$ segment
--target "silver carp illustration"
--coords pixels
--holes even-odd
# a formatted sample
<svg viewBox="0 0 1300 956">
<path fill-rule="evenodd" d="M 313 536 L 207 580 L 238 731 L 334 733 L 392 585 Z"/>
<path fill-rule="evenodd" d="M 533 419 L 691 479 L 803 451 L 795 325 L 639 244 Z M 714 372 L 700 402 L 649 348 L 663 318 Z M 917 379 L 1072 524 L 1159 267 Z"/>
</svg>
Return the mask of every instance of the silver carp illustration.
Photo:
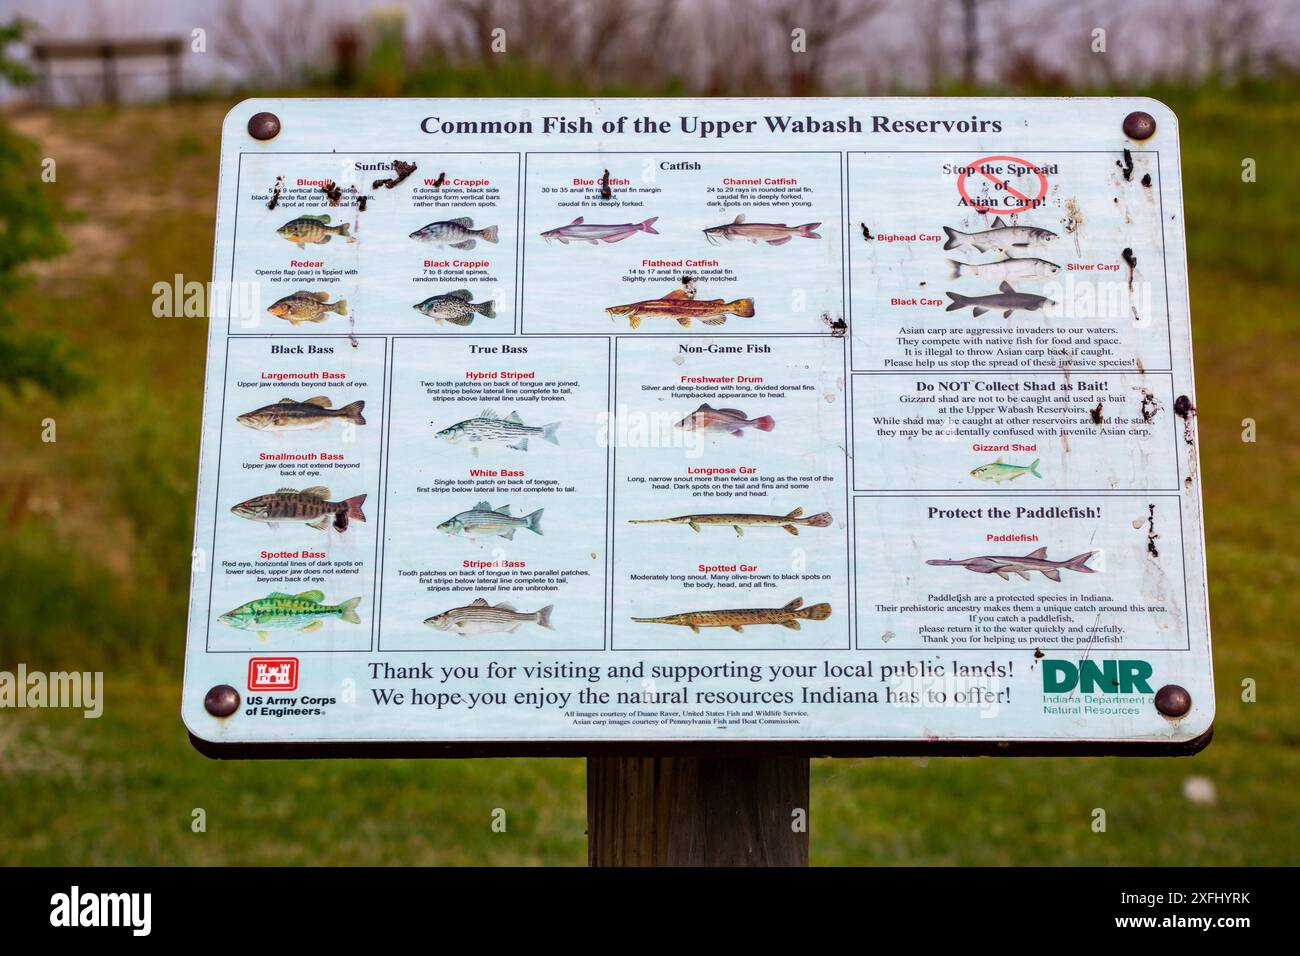
<svg viewBox="0 0 1300 956">
<path fill-rule="evenodd" d="M 969 276 L 973 277 L 999 280 L 1044 278 L 1055 274 L 1060 271 L 1060 266 L 1044 259 L 1031 257 L 1019 258 L 1008 257 L 1001 260 L 980 264 L 963 263 L 952 259 L 948 260 L 951 269 L 950 278 L 955 279 Z"/>
<path fill-rule="evenodd" d="M 1087 562 L 1097 551 L 1088 551 L 1064 561 L 1052 561 L 1046 558 L 1046 547 L 1041 547 L 1022 557 L 989 555 L 960 559 L 933 559 L 925 561 L 928 566 L 959 566 L 976 573 L 995 574 L 1005 580 L 1009 580 L 1009 574 L 1016 574 L 1026 580 L 1030 579 L 1029 572 L 1039 572 L 1053 581 L 1061 582 L 1060 570 L 1064 569 L 1082 573 L 1095 573 L 1093 569 L 1087 566 Z"/>
<path fill-rule="evenodd" d="M 1002 310 L 1004 318 L 1009 318 L 1016 310 L 1037 311 L 1048 305 L 1057 305 L 1054 301 L 1046 297 L 1029 293 L 1017 292 L 1009 282 L 1004 281 L 1000 284 L 998 293 L 979 296 L 968 296 L 950 291 L 946 293 L 952 300 L 944 311 L 949 312 L 973 306 L 972 315 L 977 317 L 991 310 Z"/>
<path fill-rule="evenodd" d="M 556 432 L 560 423 L 551 423 L 541 426 L 529 426 L 523 423 L 517 412 L 512 412 L 503 419 L 486 409 L 480 416 L 459 422 L 437 432 L 435 437 L 451 444 L 463 444 L 471 446 L 473 455 L 478 456 L 480 446 L 490 444 L 500 444 L 514 450 L 527 451 L 529 437 L 538 436 L 555 445 L 559 444 Z"/>
</svg>

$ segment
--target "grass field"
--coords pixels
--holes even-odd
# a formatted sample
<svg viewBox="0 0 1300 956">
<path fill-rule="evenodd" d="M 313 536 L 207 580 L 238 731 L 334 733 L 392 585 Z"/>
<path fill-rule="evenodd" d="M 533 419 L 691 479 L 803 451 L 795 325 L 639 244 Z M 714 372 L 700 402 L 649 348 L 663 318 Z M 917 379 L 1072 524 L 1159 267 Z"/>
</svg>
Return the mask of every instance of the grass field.
<svg viewBox="0 0 1300 956">
<path fill-rule="evenodd" d="M 91 388 L 63 401 L 36 394 L 0 401 L 0 510 L 4 514 L 0 667 L 103 669 L 108 681 L 105 716 L 90 722 L 65 712 L 0 711 L 0 864 L 579 863 L 585 859 L 583 763 L 576 760 L 215 763 L 191 751 L 177 717 L 205 338 L 202 320 L 153 318 L 151 286 L 176 274 L 205 281 L 210 274 L 218 127 L 228 104 L 200 104 L 29 115 L 14 120 L 58 165 L 57 191 L 78 218 L 66 228 L 73 251 L 42 267 L 37 285 L 18 305 L 33 326 L 62 333 L 75 348 Z M 1300 116 L 1295 98 L 1260 96 L 1248 111 L 1235 96 L 1204 94 L 1172 104 L 1181 117 L 1218 706 L 1215 742 L 1191 759 L 893 759 L 815 762 L 811 813 L 815 864 L 1290 864 L 1300 860 L 1295 780 L 1300 779 L 1300 661 L 1288 630 L 1300 614 L 1295 536 L 1300 429 L 1289 402 L 1300 390 L 1300 352 L 1294 328 L 1300 280 L 1300 172 L 1287 152 Z M 1212 804 L 1185 799 L 1184 781 L 1208 777 L 1218 795 Z M 47 416 L 57 420 L 57 443 L 39 440 Z M 1241 182 L 1244 158 L 1257 161 L 1258 182 Z M 1092 832 L 1092 810 L 1107 810 L 1107 833 Z M 1258 702 L 1240 700 L 1245 678 L 1257 681 Z M 1256 421 L 1258 441 L 1240 440 L 1245 418 Z M 508 814 L 504 834 L 490 828 L 496 807 Z M 194 809 L 206 811 L 206 833 L 190 828 Z"/>
</svg>

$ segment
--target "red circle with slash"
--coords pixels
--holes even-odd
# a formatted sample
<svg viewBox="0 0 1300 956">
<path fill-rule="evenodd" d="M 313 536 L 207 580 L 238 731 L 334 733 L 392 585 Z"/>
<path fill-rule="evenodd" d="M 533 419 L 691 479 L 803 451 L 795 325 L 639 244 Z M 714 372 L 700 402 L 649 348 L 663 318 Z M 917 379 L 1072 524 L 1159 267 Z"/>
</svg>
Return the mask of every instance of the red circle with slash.
<svg viewBox="0 0 1300 956">
<path fill-rule="evenodd" d="M 957 188 L 962 197 L 974 209 L 981 212 L 997 212 L 1011 214 L 1026 211 L 1036 207 L 1047 195 L 1048 183 L 1046 175 L 1042 173 L 1036 165 L 1018 157 L 1001 155 L 984 157 L 970 164 L 958 175 Z M 1007 193 L 1021 200 L 1023 204 L 1018 206 L 1008 206 L 990 205 L 974 201 L 966 189 L 966 180 L 971 169 L 975 171 L 998 186 Z M 1038 178 L 1039 186 L 1037 195 L 1032 197 L 1014 187 L 1007 181 L 984 170 L 982 165 L 995 161 L 1003 161 L 1017 164 L 1031 169 Z"/>
</svg>

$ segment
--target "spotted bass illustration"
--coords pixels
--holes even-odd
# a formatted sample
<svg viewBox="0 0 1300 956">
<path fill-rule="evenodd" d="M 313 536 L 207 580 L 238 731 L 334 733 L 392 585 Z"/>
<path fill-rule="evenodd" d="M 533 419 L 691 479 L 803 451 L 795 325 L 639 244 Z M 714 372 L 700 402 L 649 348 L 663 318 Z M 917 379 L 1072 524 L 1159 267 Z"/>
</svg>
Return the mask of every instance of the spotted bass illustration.
<svg viewBox="0 0 1300 956">
<path fill-rule="evenodd" d="M 316 396 L 301 403 L 287 397 L 276 403 L 239 415 L 237 420 L 240 424 L 256 430 L 279 431 L 318 429 L 326 427 L 334 420 L 363 426 L 367 422 L 362 414 L 365 404 L 364 400 L 355 401 L 338 409 L 333 409 L 328 396 Z"/>
<path fill-rule="evenodd" d="M 478 238 L 491 243 L 498 243 L 498 227 L 494 225 L 475 230 L 473 220 L 467 216 L 454 219 L 432 222 L 409 234 L 409 238 L 423 242 L 449 246 L 456 249 L 467 250 L 476 248 Z"/>
<path fill-rule="evenodd" d="M 587 224 L 581 215 L 570 223 L 541 233 L 541 237 L 546 240 L 555 240 L 567 245 L 570 241 L 577 242 L 587 242 L 595 246 L 599 242 L 614 243 L 625 239 L 639 232 L 658 235 L 653 226 L 658 217 L 652 217 L 639 223 L 609 224 Z"/>
<path fill-rule="evenodd" d="M 964 559 L 932 559 L 926 561 L 927 565 L 938 566 L 961 566 L 975 573 L 996 574 L 1004 580 L 1009 580 L 1009 574 L 1016 574 L 1026 580 L 1031 579 L 1028 572 L 1035 571 L 1056 582 L 1061 581 L 1060 570 L 1066 569 L 1082 573 L 1095 573 L 1093 569 L 1087 566 L 1087 562 L 1097 551 L 1089 551 L 1065 561 L 1058 562 L 1046 559 L 1046 547 L 1040 547 L 1024 557 L 998 556 L 981 556 Z"/>
<path fill-rule="evenodd" d="M 343 316 L 347 315 L 347 300 L 341 299 L 334 303 L 327 302 L 330 296 L 328 292 L 298 291 L 277 301 L 267 308 L 268 312 L 295 325 L 305 322 L 312 322 L 316 323 L 325 321 L 328 313 L 332 312 Z"/>
<path fill-rule="evenodd" d="M 743 536 L 743 527 L 779 527 L 793 535 L 799 534 L 797 525 L 809 527 L 826 527 L 832 524 L 833 519 L 830 513 L 824 512 L 803 518 L 803 509 L 799 507 L 785 515 L 722 513 L 695 514 L 653 519 L 632 519 L 627 523 L 636 524 L 665 523 L 686 525 L 698 533 L 702 525 L 732 526 L 738 536 Z"/>
<path fill-rule="evenodd" d="M 738 437 L 742 436 L 744 429 L 750 427 L 766 432 L 772 431 L 775 427 L 775 419 L 771 416 L 763 416 L 753 419 L 748 418 L 745 412 L 737 409 L 727 408 L 716 409 L 704 402 L 696 410 L 679 422 L 674 426 L 685 431 L 724 431 Z"/>
<path fill-rule="evenodd" d="M 512 540 L 516 529 L 525 528 L 539 535 L 543 533 L 540 526 L 543 509 L 538 509 L 529 515 L 517 517 L 511 516 L 508 504 L 495 509 L 485 500 L 475 505 L 473 509 L 458 514 L 438 525 L 436 529 L 450 535 L 464 535 L 468 537 L 497 536 Z"/>
<path fill-rule="evenodd" d="M 486 599 L 480 597 L 467 606 L 453 608 L 425 619 L 424 624 L 440 631 L 450 631 L 464 637 L 496 633 L 515 633 L 523 623 L 531 622 L 548 629 L 554 629 L 550 619 L 553 606 L 548 605 L 534 612 L 520 612 L 507 602 L 490 605 Z"/>
<path fill-rule="evenodd" d="M 665 297 L 609 307 L 605 310 L 614 320 L 619 316 L 627 316 L 630 328 L 636 330 L 644 318 L 673 318 L 681 327 L 690 327 L 692 319 L 698 319 L 704 324 L 713 326 L 725 324 L 728 313 L 743 317 L 751 317 L 755 314 L 753 298 L 743 298 L 728 302 L 721 299 L 707 300 L 698 300 L 684 289 L 676 289 Z"/>
<path fill-rule="evenodd" d="M 803 609 L 803 598 L 796 598 L 781 608 L 763 609 L 739 609 L 687 612 L 657 617 L 632 617 L 631 621 L 643 623 L 655 623 L 685 626 L 698 634 L 703 627 L 727 627 L 742 633 L 745 626 L 768 625 L 778 625 L 794 630 L 801 630 L 799 620 L 825 620 L 831 616 L 832 609 L 829 603 L 819 603 Z"/>
<path fill-rule="evenodd" d="M 317 486 L 303 489 L 282 488 L 273 493 L 254 497 L 233 506 L 230 511 L 237 516 L 267 524 L 273 530 L 282 522 L 301 522 L 317 530 L 324 531 L 331 526 L 341 533 L 346 531 L 350 521 L 366 521 L 362 508 L 367 495 L 362 494 L 340 501 L 329 501 L 331 493 L 327 487 Z"/>
<path fill-rule="evenodd" d="M 715 245 L 721 240 L 747 240 L 755 244 L 761 241 L 771 246 L 779 246 L 790 242 L 793 237 L 816 239 L 822 238 L 815 230 L 820 226 L 820 222 L 791 226 L 783 224 L 759 223 L 747 223 L 744 213 L 737 215 L 733 222 L 703 229 L 705 237 Z"/>
<path fill-rule="evenodd" d="M 1047 243 L 1057 238 L 1056 233 L 1041 228 L 1028 226 L 1008 226 L 999 215 L 993 221 L 989 230 L 965 233 L 946 226 L 942 227 L 948 238 L 943 248 L 947 250 L 968 248 L 983 252 L 998 251 L 1006 253 L 1014 249 L 1021 249 Z"/>
<path fill-rule="evenodd" d="M 503 418 L 499 418 L 486 409 L 479 417 L 465 420 L 438 431 L 436 437 L 451 444 L 462 444 L 471 446 L 473 455 L 478 456 L 480 446 L 490 444 L 500 444 L 514 450 L 527 451 L 529 437 L 538 436 L 553 444 L 559 444 L 556 432 L 560 423 L 552 423 L 542 426 L 529 426 L 524 424 L 516 411 Z"/>
<path fill-rule="evenodd" d="M 331 218 L 327 213 L 319 215 L 303 215 L 279 227 L 276 231 L 281 237 L 295 244 L 301 249 L 305 249 L 306 244 L 326 244 L 336 235 L 345 238 L 350 242 L 356 241 L 350 234 L 350 224 L 329 225 Z"/>
<path fill-rule="evenodd" d="M 1037 469 L 1041 459 L 1035 459 L 1029 466 L 1024 466 L 1004 463 L 1000 456 L 995 462 L 979 466 L 970 472 L 971 476 L 981 480 L 991 481 L 998 483 L 1008 480 L 1013 480 L 1026 473 L 1031 474 L 1040 479 L 1043 477 Z"/>
<path fill-rule="evenodd" d="M 335 617 L 352 624 L 360 624 L 360 619 L 355 610 L 362 598 L 355 597 L 336 605 L 324 604 L 324 594 L 318 590 L 308 590 L 295 595 L 282 592 L 273 592 L 265 597 L 250 601 L 218 617 L 220 623 L 239 629 L 254 631 L 264 640 L 269 638 L 269 631 L 290 629 L 302 632 L 312 632 L 320 629 L 324 620 Z"/>
<path fill-rule="evenodd" d="M 1057 305 L 1054 301 L 1046 297 L 1029 293 L 1017 292 L 1009 282 L 1004 281 L 1000 284 L 998 293 L 979 296 L 968 296 L 950 291 L 946 293 L 952 300 L 944 311 L 949 312 L 973 306 L 972 315 L 977 317 L 991 310 L 1002 310 L 1004 318 L 1009 318 L 1016 310 L 1037 311 L 1048 305 Z"/>
</svg>

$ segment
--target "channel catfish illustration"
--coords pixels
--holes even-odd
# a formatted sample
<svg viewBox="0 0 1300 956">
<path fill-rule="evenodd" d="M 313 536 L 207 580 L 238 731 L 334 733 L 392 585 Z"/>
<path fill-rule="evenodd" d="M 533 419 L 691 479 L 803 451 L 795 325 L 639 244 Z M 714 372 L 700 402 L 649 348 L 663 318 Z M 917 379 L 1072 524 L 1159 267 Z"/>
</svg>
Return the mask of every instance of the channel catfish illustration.
<svg viewBox="0 0 1300 956">
<path fill-rule="evenodd" d="M 1030 293 L 1017 292 L 1006 280 L 1000 284 L 998 293 L 979 296 L 969 296 L 950 291 L 945 293 L 953 300 L 944 311 L 949 312 L 973 306 L 973 316 L 980 316 L 991 310 L 1002 310 L 1004 318 L 1009 318 L 1016 310 L 1039 311 L 1046 305 L 1056 305 L 1054 301 L 1046 297 Z"/>
<path fill-rule="evenodd" d="M 1088 551 L 1064 561 L 1051 561 L 1046 556 L 1046 547 L 1041 547 L 1022 557 L 990 555 L 959 559 L 933 559 L 925 561 L 928 566 L 961 566 L 975 573 L 996 574 L 1004 580 L 1009 580 L 1009 574 L 1017 574 L 1026 580 L 1030 579 L 1029 572 L 1040 572 L 1046 577 L 1057 582 L 1061 581 L 1060 570 L 1065 569 L 1083 573 L 1095 573 L 1093 569 L 1087 566 L 1087 562 L 1097 551 Z"/>
<path fill-rule="evenodd" d="M 601 241 L 612 243 L 620 241 L 640 232 L 659 235 L 653 226 L 658 217 L 651 217 L 639 223 L 607 224 L 585 223 L 583 216 L 579 216 L 570 223 L 541 233 L 542 238 L 546 240 L 556 240 L 566 245 L 570 242 L 587 242 L 594 245 Z"/>
<path fill-rule="evenodd" d="M 989 230 L 967 233 L 946 226 L 942 228 L 948 237 L 943 250 L 972 249 L 981 252 L 1001 251 L 1005 253 L 1015 249 L 1023 249 L 1049 242 L 1057 238 L 1057 234 L 1049 230 L 1030 226 L 1008 226 L 1000 216 L 995 218 Z"/>
<path fill-rule="evenodd" d="M 761 241 L 772 246 L 779 246 L 790 242 L 793 237 L 816 239 L 822 238 L 815 230 L 820 226 L 820 222 L 808 223 L 798 226 L 770 223 L 747 223 L 745 215 L 741 213 L 736 216 L 733 222 L 707 228 L 703 230 L 705 236 L 711 243 L 716 244 L 723 239 L 735 241 L 747 240 L 755 244 Z"/>
</svg>

